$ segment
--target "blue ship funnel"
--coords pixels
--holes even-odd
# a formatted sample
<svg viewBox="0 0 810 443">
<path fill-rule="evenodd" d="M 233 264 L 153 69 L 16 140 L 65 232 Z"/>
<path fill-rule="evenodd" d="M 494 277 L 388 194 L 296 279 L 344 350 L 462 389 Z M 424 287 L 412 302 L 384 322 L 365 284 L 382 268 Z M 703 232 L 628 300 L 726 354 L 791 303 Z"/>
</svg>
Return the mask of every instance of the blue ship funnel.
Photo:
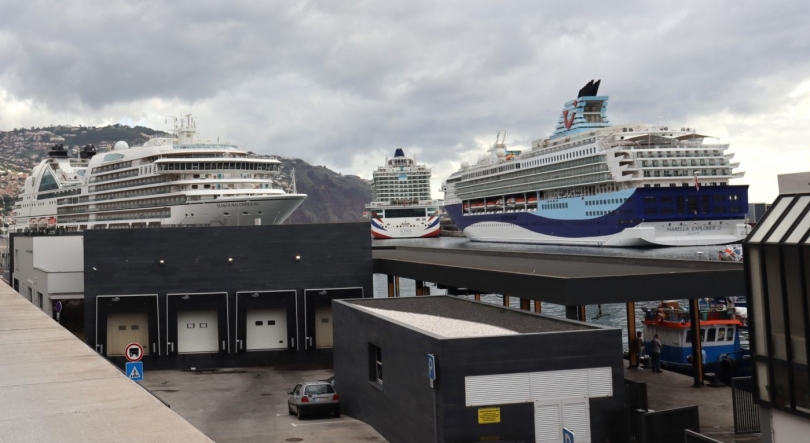
<svg viewBox="0 0 810 443">
<path fill-rule="evenodd" d="M 401 148 L 397 148 L 395 151 L 394 157 L 403 157 L 405 156 L 404 152 Z"/>
<path fill-rule="evenodd" d="M 609 121 L 606 115 L 607 104 L 609 96 L 597 96 L 601 80 L 591 80 L 584 87 L 579 90 L 578 95 L 576 99 L 565 103 L 562 111 L 556 125 L 555 130 L 550 138 L 553 139 L 560 137 L 567 136 L 595 128 L 599 128 L 606 127 L 610 125 Z"/>
</svg>

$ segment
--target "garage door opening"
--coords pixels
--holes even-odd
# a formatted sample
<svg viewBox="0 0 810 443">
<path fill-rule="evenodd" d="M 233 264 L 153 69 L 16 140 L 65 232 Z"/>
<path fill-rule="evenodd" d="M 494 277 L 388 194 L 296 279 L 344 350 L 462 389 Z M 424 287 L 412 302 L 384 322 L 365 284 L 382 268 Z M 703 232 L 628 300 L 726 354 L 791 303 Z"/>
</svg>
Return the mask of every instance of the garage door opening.
<svg viewBox="0 0 810 443">
<path fill-rule="evenodd" d="M 217 311 L 180 311 L 178 314 L 178 354 L 196 353 L 217 352 L 219 351 L 218 343 L 219 339 L 218 318 Z"/>
<path fill-rule="evenodd" d="M 248 351 L 277 349 L 285 349 L 288 347 L 287 334 L 287 314 L 285 309 L 257 309 L 255 310 L 248 310 L 246 314 L 246 348 Z"/>
<path fill-rule="evenodd" d="M 107 356 L 123 356 L 125 348 L 129 343 L 139 343 L 144 349 L 144 355 L 149 355 L 149 342 L 148 315 L 144 312 L 137 313 L 121 313 L 109 314 L 107 317 Z"/>
</svg>

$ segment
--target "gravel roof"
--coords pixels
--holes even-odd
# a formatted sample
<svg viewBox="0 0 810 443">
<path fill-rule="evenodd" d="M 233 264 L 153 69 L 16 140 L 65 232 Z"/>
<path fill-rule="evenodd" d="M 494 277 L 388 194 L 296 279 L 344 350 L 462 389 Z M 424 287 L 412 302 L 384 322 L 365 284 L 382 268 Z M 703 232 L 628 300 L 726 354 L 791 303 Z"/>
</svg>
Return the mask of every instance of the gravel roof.
<svg viewBox="0 0 810 443">
<path fill-rule="evenodd" d="M 352 304 L 389 311 L 420 314 L 448 319 L 452 319 L 492 326 L 519 333 L 555 332 L 591 329 L 587 326 L 503 307 L 446 296 L 425 296 L 423 297 L 410 297 L 375 299 L 362 299 L 347 301 Z M 428 328 L 413 325 L 422 329 L 429 330 Z M 446 336 L 443 332 L 436 334 Z M 501 333 L 493 335 L 504 335 Z M 401 321 L 408 324 L 412 323 Z"/>
<path fill-rule="evenodd" d="M 446 338 L 457 338 L 491 336 L 512 335 L 518 334 L 518 332 L 500 327 L 496 326 L 464 320 L 453 319 L 431 315 L 359 306 L 361 309 L 373 312 L 378 315 L 387 318 L 421 329 Z"/>
</svg>

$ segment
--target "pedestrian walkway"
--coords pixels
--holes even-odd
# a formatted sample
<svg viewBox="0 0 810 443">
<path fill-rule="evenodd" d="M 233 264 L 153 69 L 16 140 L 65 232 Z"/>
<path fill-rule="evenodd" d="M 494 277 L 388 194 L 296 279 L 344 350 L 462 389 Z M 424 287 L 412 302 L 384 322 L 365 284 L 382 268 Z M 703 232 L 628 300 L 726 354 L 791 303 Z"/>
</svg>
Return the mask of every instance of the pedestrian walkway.
<svg viewBox="0 0 810 443">
<path fill-rule="evenodd" d="M 211 443 L 211 440 L 145 390 L 129 379 L 117 368 L 100 356 L 6 284 L 0 281 L 0 441 L 5 443 L 167 442 Z"/>
</svg>

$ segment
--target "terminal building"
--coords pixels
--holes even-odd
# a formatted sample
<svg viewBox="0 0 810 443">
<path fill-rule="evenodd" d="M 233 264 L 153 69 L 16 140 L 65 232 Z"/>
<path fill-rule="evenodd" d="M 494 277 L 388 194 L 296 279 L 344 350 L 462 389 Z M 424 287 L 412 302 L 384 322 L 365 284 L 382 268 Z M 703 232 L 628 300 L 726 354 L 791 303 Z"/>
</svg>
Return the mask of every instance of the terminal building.
<svg viewBox="0 0 810 443">
<path fill-rule="evenodd" d="M 793 194 L 790 188 L 783 192 L 744 243 L 752 356 L 754 365 L 755 397 L 760 406 L 763 443 L 784 443 L 806 441 L 810 432 L 810 372 L 808 368 L 808 332 L 810 328 L 810 303 L 807 298 L 810 293 L 810 193 Z M 804 178 L 805 186 L 810 176 Z M 780 189 L 784 186 L 780 179 Z"/>
<path fill-rule="evenodd" d="M 12 281 L 22 285 L 19 290 L 24 296 L 28 289 L 29 275 L 41 271 L 40 262 L 55 276 L 61 264 L 80 277 L 83 287 L 75 286 L 84 307 L 82 335 L 86 343 L 114 362 L 124 364 L 124 346 L 135 341 L 143 346 L 145 366 L 155 369 L 184 368 L 205 368 L 306 363 L 331 363 L 333 343 L 331 300 L 342 298 L 372 297 L 372 260 L 368 226 L 364 223 L 335 223 L 331 224 L 103 230 L 84 231 L 81 235 L 29 237 L 12 234 Z M 54 294 L 43 289 L 42 295 L 31 289 L 46 311 L 54 304 Z"/>
<path fill-rule="evenodd" d="M 562 427 L 572 430 L 578 442 L 624 441 L 624 405 L 622 345 L 620 330 L 447 296 L 363 300 L 338 300 L 333 303 L 335 327 L 335 385 L 340 393 L 342 408 L 349 415 L 371 425 L 389 441 L 420 443 L 430 441 L 521 441 L 562 442 Z"/>
</svg>

